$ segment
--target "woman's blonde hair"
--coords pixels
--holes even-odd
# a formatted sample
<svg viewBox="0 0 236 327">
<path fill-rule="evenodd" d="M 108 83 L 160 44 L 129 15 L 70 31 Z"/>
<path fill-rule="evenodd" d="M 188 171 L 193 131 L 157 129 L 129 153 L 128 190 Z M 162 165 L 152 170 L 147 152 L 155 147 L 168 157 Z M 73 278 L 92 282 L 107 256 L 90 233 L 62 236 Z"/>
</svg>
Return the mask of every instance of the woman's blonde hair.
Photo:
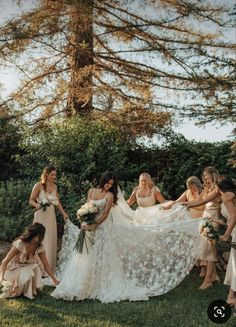
<svg viewBox="0 0 236 327">
<path fill-rule="evenodd" d="M 220 175 L 219 171 L 213 166 L 209 166 L 205 168 L 202 173 L 202 177 L 204 188 L 204 193 L 211 193 L 217 186 L 217 182 L 218 178 Z M 211 183 L 208 182 L 204 177 L 204 173 L 206 173 L 211 176 Z"/>
<path fill-rule="evenodd" d="M 141 177 L 145 177 L 147 179 L 148 185 L 150 189 L 155 185 L 149 173 L 145 172 L 142 172 L 139 177 L 139 187 L 140 185 L 140 181 Z"/>
<path fill-rule="evenodd" d="M 198 177 L 196 176 L 190 176 L 186 181 L 187 188 L 190 188 L 190 186 L 195 185 L 197 187 L 199 195 L 203 190 L 203 186 L 202 183 Z"/>
</svg>

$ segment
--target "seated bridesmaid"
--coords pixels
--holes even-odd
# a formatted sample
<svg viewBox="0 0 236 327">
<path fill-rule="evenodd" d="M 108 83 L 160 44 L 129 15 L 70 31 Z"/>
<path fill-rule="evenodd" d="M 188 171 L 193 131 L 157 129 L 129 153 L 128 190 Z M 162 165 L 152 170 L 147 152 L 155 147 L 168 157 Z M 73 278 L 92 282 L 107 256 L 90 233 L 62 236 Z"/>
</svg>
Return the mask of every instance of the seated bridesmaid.
<svg viewBox="0 0 236 327">
<path fill-rule="evenodd" d="M 45 233 L 45 227 L 39 223 L 35 223 L 27 227 L 27 228 L 23 235 L 14 241 L 12 247 L 9 252 L 3 260 L 0 269 L 0 285 L 3 284 L 1 298 L 9 298 L 23 295 L 32 300 L 37 293 L 37 289 L 41 289 L 43 287 L 42 278 L 43 270 L 44 268 L 52 279 L 55 285 L 59 285 L 59 282 L 55 276 L 47 260 L 44 247 L 42 243 Z M 39 258 L 41 259 L 41 264 L 39 259 Z"/>
<path fill-rule="evenodd" d="M 170 209 L 175 203 L 179 203 L 183 202 L 196 200 L 199 197 L 203 190 L 203 186 L 200 180 L 197 176 L 190 176 L 186 181 L 187 190 L 176 200 L 175 201 L 171 201 L 163 206 L 163 209 Z M 204 209 L 204 205 L 199 206 L 194 208 L 190 208 L 189 211 L 192 218 L 198 218 L 202 216 Z"/>
<path fill-rule="evenodd" d="M 127 201 L 127 202 L 131 207 L 135 202 L 140 207 L 147 207 L 155 205 L 157 202 L 161 203 L 165 202 L 165 198 L 162 195 L 159 189 L 154 184 L 151 177 L 148 173 L 144 172 L 140 174 L 139 179 L 139 186 L 135 187 L 130 197 Z"/>
</svg>

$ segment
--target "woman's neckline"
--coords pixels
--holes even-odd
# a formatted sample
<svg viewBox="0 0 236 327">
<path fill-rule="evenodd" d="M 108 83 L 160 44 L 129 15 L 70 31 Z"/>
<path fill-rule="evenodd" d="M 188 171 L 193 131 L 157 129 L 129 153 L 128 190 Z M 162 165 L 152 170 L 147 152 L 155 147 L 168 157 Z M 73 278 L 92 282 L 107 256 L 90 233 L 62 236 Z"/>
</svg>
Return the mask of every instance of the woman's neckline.
<svg viewBox="0 0 236 327">
<path fill-rule="evenodd" d="M 151 197 L 153 192 L 152 193 L 153 187 L 150 189 L 149 190 L 150 194 L 145 196 L 140 195 L 140 190 L 138 190 L 138 191 L 137 194 L 138 192 L 138 197 L 141 198 L 147 198 Z"/>
</svg>

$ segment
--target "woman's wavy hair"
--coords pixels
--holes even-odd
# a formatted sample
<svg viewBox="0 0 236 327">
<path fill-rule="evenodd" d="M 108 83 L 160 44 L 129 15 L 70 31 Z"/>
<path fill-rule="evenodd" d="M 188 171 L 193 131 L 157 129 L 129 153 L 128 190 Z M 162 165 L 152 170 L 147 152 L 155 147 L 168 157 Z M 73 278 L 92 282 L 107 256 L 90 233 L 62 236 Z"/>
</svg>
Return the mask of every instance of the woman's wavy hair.
<svg viewBox="0 0 236 327">
<path fill-rule="evenodd" d="M 227 192 L 231 192 L 235 194 L 236 196 L 236 184 L 235 180 L 228 176 L 222 175 L 218 177 L 217 181 L 217 185 L 220 191 L 224 193 Z"/>
<path fill-rule="evenodd" d="M 141 177 L 145 177 L 147 179 L 149 188 L 152 189 L 153 186 L 155 185 L 149 173 L 145 172 L 142 172 L 139 177 L 139 184 L 140 182 Z M 139 186 L 140 188 L 140 183 Z"/>
<path fill-rule="evenodd" d="M 190 176 L 186 181 L 187 188 L 190 188 L 190 186 L 195 185 L 197 187 L 199 195 L 203 190 L 203 185 L 199 178 L 196 176 Z"/>
<path fill-rule="evenodd" d="M 205 168 L 202 173 L 202 177 L 204 188 L 204 193 L 211 193 L 217 186 L 217 180 L 220 175 L 219 171 L 213 166 L 209 166 Z M 204 177 L 204 173 L 206 173 L 210 175 L 212 180 L 212 182 L 210 183 L 206 181 Z"/>
<path fill-rule="evenodd" d="M 52 165 L 45 167 L 43 170 L 43 172 L 40 179 L 44 190 L 46 191 L 46 185 L 47 177 L 52 171 L 56 171 L 56 168 L 53 166 Z"/>
<path fill-rule="evenodd" d="M 114 182 L 113 186 L 112 187 L 109 191 L 113 193 L 114 197 L 114 199 L 113 203 L 116 204 L 118 197 L 118 179 L 113 172 L 109 171 L 105 171 L 101 176 L 99 182 L 99 188 L 103 188 L 105 184 L 109 182 L 109 180 L 113 180 Z"/>
<path fill-rule="evenodd" d="M 42 224 L 36 222 L 32 224 L 28 226 L 27 225 L 25 232 L 17 239 L 21 239 L 22 241 L 29 242 L 36 236 L 39 236 L 39 241 L 38 246 L 40 246 L 41 245 L 44 238 L 46 229 L 45 228 Z"/>
</svg>

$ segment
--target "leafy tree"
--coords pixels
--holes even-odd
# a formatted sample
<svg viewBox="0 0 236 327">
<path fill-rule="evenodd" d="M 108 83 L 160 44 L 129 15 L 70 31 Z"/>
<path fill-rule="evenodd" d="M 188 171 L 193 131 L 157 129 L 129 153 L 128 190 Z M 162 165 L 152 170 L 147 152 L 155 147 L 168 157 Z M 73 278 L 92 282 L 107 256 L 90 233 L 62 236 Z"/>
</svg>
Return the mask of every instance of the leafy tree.
<svg viewBox="0 0 236 327">
<path fill-rule="evenodd" d="M 15 160 L 15 155 L 18 154 L 23 155 L 23 152 L 20 148 L 18 144 L 20 139 L 19 125 L 8 119 L 8 114 L 2 112 L 2 115 L 0 115 L 0 167 L 1 165 L 0 174 L 0 179 L 1 181 L 16 177 L 19 172 L 19 166 Z"/>
<path fill-rule="evenodd" d="M 180 134 L 173 133 L 173 131 L 165 132 L 165 138 L 162 145 L 153 145 L 148 148 L 147 146 L 143 145 L 137 146 L 129 152 L 128 159 L 129 165 L 134 168 L 128 172 L 127 180 L 137 179 L 141 171 L 146 171 L 150 173 L 167 198 L 177 198 L 186 188 L 185 182 L 188 177 L 195 175 L 201 178 L 202 171 L 206 166 L 213 165 L 223 174 L 228 174 L 235 178 L 236 178 L 235 170 L 229 163 L 229 159 L 231 158 L 230 147 L 231 142 L 229 141 L 212 143 L 191 141 L 185 138 Z"/>
<path fill-rule="evenodd" d="M 8 103 L 15 108 L 15 116 L 31 114 L 31 122 L 37 122 L 61 114 L 69 116 L 79 113 L 95 119 L 110 121 L 121 129 L 123 134 L 136 135 L 145 134 L 150 135 L 171 121 L 171 115 L 176 112 L 191 116 L 197 115 L 206 122 L 214 118 L 224 120 L 231 116 L 235 117 L 234 100 L 235 89 L 233 49 L 233 45 L 214 34 L 208 24 L 215 26 L 223 33 L 225 28 L 231 28 L 227 8 L 217 6 L 214 2 L 191 1 L 153 0 L 138 1 L 118 0 L 38 0 L 35 7 L 22 15 L 10 20 L 0 28 L 0 55 L 2 67 L 10 63 L 18 69 L 22 77 L 20 87 L 1 103 Z M 184 99 L 179 102 L 174 99 Z"/>
<path fill-rule="evenodd" d="M 126 164 L 127 159 L 126 155 L 128 144 L 123 141 L 117 129 L 111 125 L 104 124 L 100 122 L 93 122 L 77 116 L 69 118 L 65 121 L 55 121 L 35 131 L 26 127 L 22 132 L 21 147 L 27 153 L 22 157 L 18 156 L 18 160 L 22 168 L 22 177 L 30 177 L 34 179 L 39 177 L 43 166 L 50 164 L 55 165 L 61 175 L 61 172 L 78 191 L 82 183 L 87 179 L 91 180 L 97 177 L 103 172 L 107 170 L 111 170 L 120 175 Z"/>
</svg>

